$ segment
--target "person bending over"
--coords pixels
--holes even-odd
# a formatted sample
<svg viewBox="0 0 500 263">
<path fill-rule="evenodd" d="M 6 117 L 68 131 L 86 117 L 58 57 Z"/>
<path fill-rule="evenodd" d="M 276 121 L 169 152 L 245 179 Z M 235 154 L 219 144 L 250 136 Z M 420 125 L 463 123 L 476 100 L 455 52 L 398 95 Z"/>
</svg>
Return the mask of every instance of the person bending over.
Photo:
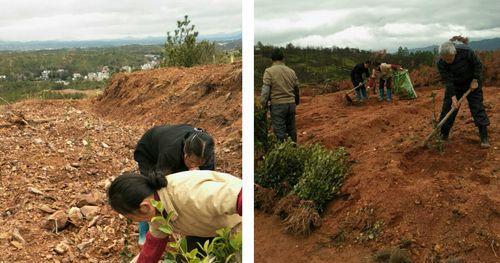
<svg viewBox="0 0 500 263">
<path fill-rule="evenodd" d="M 134 159 L 138 164 L 141 175 L 146 175 L 152 172 L 159 172 L 167 174 L 196 169 L 205 170 L 215 170 L 215 161 L 214 142 L 211 136 L 203 130 L 184 124 L 178 125 L 167 125 L 154 127 L 145 132 L 137 144 L 134 154 Z M 143 245 L 149 227 L 147 222 L 139 222 L 139 244 Z M 187 239 L 195 239 L 197 238 L 188 236 Z"/>
<path fill-rule="evenodd" d="M 199 248 L 198 244 L 203 245 L 206 240 L 211 241 L 217 235 L 216 231 L 222 228 L 232 229 L 240 225 L 242 218 L 242 184 L 241 179 L 228 174 L 212 171 L 193 170 L 167 175 L 154 172 L 142 176 L 134 173 L 125 173 L 117 177 L 111 184 L 108 190 L 109 205 L 116 211 L 132 221 L 148 221 L 150 225 L 150 230 L 147 234 L 145 242 L 141 249 L 140 254 L 136 256 L 133 262 L 145 263 L 158 262 L 165 251 L 167 243 L 174 239 L 158 229 L 161 226 L 150 221 L 154 217 L 161 214 L 151 203 L 152 199 L 162 203 L 165 210 L 163 216 L 167 213 L 173 213 L 170 224 L 174 233 L 186 236 L 195 236 L 198 238 L 186 240 L 188 252 L 195 248 Z"/>
</svg>

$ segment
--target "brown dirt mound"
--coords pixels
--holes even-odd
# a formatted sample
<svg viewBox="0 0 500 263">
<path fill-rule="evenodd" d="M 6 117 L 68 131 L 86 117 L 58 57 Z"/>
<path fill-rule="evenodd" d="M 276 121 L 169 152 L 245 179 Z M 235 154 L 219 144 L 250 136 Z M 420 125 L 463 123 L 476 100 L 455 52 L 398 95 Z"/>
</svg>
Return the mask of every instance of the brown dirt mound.
<svg viewBox="0 0 500 263">
<path fill-rule="evenodd" d="M 417 89 L 419 99 L 409 101 L 377 102 L 373 95 L 365 105 L 349 106 L 338 102 L 338 94 L 329 94 L 318 96 L 304 96 L 303 102 L 298 106 L 297 123 L 299 143 L 318 142 L 331 149 L 344 145 L 355 160 L 351 174 L 341 190 L 349 198 L 333 201 L 322 216 L 322 225 L 307 237 L 295 237 L 281 232 L 280 218 L 256 211 L 255 226 L 255 262 L 367 262 L 376 251 L 386 247 L 395 247 L 402 243 L 410 244 L 408 248 L 409 255 L 414 262 L 441 262 L 452 257 L 462 258 L 467 262 L 497 262 L 500 249 L 500 197 L 498 176 L 500 160 L 498 146 L 500 116 L 498 108 L 500 104 L 500 88 L 484 88 L 485 103 L 490 120 L 490 139 L 494 147 L 486 150 L 479 148 L 478 132 L 471 119 L 467 104 L 462 106 L 449 140 L 445 145 L 442 153 L 436 150 L 417 147 L 432 129 L 433 106 L 429 97 L 432 91 L 438 92 L 436 110 L 439 114 L 444 91 L 433 87 Z"/>
<path fill-rule="evenodd" d="M 236 154 L 241 151 L 241 63 L 219 65 L 211 65 L 188 68 L 167 68 L 136 72 L 127 74 L 123 73 L 114 75 L 104 93 L 95 100 L 96 106 L 96 112 L 102 116 L 122 120 L 129 124 L 149 126 L 168 124 L 186 123 L 206 130 L 215 138 L 218 163 L 223 162 L 225 167 L 230 167 L 225 171 L 241 175 L 241 155 Z"/>
</svg>

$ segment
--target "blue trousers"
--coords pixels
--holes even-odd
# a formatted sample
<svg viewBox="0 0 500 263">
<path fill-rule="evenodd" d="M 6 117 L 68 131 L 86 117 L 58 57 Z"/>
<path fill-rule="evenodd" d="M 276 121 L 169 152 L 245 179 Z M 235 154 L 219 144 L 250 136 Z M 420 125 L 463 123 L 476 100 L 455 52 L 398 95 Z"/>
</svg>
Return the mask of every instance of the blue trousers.
<svg viewBox="0 0 500 263">
<path fill-rule="evenodd" d="M 392 78 L 390 78 L 386 80 L 380 79 L 379 88 L 379 99 L 382 100 L 384 99 L 384 86 L 386 87 L 387 91 L 387 101 L 392 101 Z"/>
</svg>

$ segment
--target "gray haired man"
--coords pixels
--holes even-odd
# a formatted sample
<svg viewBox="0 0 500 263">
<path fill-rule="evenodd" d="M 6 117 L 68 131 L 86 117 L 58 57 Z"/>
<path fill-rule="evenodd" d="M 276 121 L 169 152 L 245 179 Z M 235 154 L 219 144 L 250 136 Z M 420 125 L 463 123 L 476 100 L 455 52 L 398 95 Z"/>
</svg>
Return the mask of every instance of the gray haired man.
<svg viewBox="0 0 500 263">
<path fill-rule="evenodd" d="M 473 51 L 467 45 L 456 45 L 452 42 L 448 41 L 441 45 L 439 51 L 440 55 L 440 59 L 437 64 L 439 72 L 445 84 L 445 94 L 440 119 L 443 119 L 452 106 L 457 109 L 460 107 L 458 101 L 469 88 L 473 90 L 467 97 L 469 108 L 475 123 L 479 130 L 482 148 L 489 148 L 490 146 L 488 139 L 488 135 L 487 128 L 490 123 L 483 104 L 482 77 L 482 64 L 480 60 Z M 441 128 L 442 139 L 447 140 L 458 111 L 455 111 Z"/>
<path fill-rule="evenodd" d="M 268 103 L 270 100 L 271 121 L 274 132 L 278 140 L 282 141 L 289 137 L 295 142 L 297 141 L 297 134 L 295 124 L 296 105 L 299 105 L 299 98 L 298 79 L 294 71 L 283 63 L 283 52 L 277 48 L 273 50 L 271 57 L 273 61 L 273 65 L 265 70 L 263 78 L 263 85 L 261 95 L 261 103 L 264 108 L 268 108 Z"/>
</svg>

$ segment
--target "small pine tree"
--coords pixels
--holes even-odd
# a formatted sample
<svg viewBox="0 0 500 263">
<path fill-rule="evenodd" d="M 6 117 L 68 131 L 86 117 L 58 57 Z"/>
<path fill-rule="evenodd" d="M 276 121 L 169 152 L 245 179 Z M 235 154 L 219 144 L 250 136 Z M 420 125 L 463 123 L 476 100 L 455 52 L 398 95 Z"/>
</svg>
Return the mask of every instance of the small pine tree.
<svg viewBox="0 0 500 263">
<path fill-rule="evenodd" d="M 164 58 L 161 66 L 178 66 L 191 67 L 196 65 L 213 63 L 216 52 L 215 45 L 216 44 L 206 41 L 197 42 L 198 33 L 195 29 L 195 25 L 190 25 L 191 22 L 186 14 L 183 20 L 177 21 L 177 27 L 172 36 L 171 32 L 167 32 L 167 38 L 164 50 Z"/>
</svg>

